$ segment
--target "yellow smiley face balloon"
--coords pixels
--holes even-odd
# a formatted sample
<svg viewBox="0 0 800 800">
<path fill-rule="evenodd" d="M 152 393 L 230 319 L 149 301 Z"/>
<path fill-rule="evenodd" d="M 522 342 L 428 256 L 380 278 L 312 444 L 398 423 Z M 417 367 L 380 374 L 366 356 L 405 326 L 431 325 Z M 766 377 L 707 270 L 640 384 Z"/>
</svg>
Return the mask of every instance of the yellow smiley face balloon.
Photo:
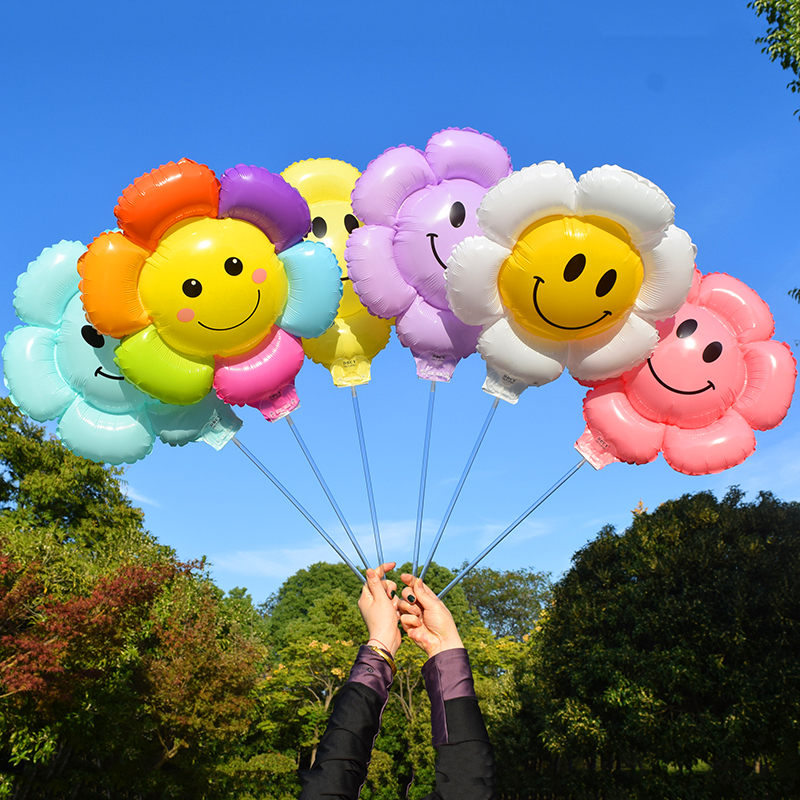
<svg viewBox="0 0 800 800">
<path fill-rule="evenodd" d="M 322 243 L 332 250 L 342 271 L 343 293 L 334 323 L 326 333 L 313 339 L 303 339 L 303 347 L 307 356 L 330 370 L 335 385 L 348 387 L 369 382 L 371 361 L 388 343 L 392 321 L 372 316 L 363 305 L 347 275 L 345 248 L 349 234 L 361 224 L 353 214 L 350 197 L 360 172 L 348 163 L 328 158 L 304 160 L 291 165 L 281 173 L 282 177 L 299 191 L 310 207 L 311 231 L 306 239 Z"/>
<path fill-rule="evenodd" d="M 272 244 L 259 229 L 247 222 L 236 219 L 194 218 L 177 224 L 170 229 L 144 263 L 139 281 L 140 297 L 163 341 L 182 353 L 201 356 L 212 353 L 222 356 L 232 356 L 247 352 L 262 340 L 285 306 L 288 294 L 288 282 L 284 268 Z"/>
<path fill-rule="evenodd" d="M 594 216 L 580 217 L 559 216 L 540 219 L 524 231 L 500 269 L 498 280 L 498 289 L 503 302 L 519 325 L 536 336 L 557 341 L 588 338 L 603 333 L 619 323 L 635 303 L 644 279 L 644 267 L 641 257 L 624 228 L 611 220 Z"/>
</svg>

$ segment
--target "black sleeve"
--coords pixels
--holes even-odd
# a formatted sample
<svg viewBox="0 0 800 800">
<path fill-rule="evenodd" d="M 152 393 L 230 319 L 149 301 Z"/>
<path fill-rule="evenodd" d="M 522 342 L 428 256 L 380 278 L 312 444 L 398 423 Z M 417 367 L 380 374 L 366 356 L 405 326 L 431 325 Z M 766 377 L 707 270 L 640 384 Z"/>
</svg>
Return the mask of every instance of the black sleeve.
<svg viewBox="0 0 800 800">
<path fill-rule="evenodd" d="M 319 745 L 313 767 L 309 770 L 300 773 L 301 791 L 300 800 L 316 800 L 320 798 L 336 798 L 340 800 L 356 800 L 365 781 L 374 742 L 379 730 L 384 701 L 373 689 L 360 683 L 350 681 L 340 690 L 334 702 L 334 709 Z"/>
<path fill-rule="evenodd" d="M 437 745 L 436 774 L 436 789 L 426 796 L 425 800 L 493 800 L 496 796 L 495 762 L 492 749 L 477 699 L 473 697 L 460 697 L 444 701 L 447 729 L 449 733 L 448 743 Z"/>
</svg>

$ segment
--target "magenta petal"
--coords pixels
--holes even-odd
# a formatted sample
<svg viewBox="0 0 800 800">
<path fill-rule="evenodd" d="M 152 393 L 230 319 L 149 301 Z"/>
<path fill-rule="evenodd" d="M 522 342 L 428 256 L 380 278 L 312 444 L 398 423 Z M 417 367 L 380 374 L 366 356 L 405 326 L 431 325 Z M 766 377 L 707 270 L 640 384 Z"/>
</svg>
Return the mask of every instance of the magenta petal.
<svg viewBox="0 0 800 800">
<path fill-rule="evenodd" d="M 298 191 L 277 174 L 256 166 L 239 165 L 225 171 L 221 179 L 219 218 L 232 218 L 247 221 L 261 229 L 274 245 L 278 253 L 300 242 L 310 232 L 310 212 L 307 204 Z"/>
</svg>

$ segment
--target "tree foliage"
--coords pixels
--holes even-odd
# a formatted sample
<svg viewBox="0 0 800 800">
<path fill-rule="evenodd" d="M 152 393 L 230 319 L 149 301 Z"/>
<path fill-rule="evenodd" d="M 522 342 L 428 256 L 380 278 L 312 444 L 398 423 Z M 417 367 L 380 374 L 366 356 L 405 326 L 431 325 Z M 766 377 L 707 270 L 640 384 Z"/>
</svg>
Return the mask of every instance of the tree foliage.
<svg viewBox="0 0 800 800">
<path fill-rule="evenodd" d="M 623 789 L 633 779 L 664 796 L 743 797 L 772 792 L 779 797 L 797 792 L 797 756 L 800 733 L 800 674 L 795 653 L 800 652 L 800 503 L 782 503 L 766 492 L 749 504 L 735 488 L 720 502 L 709 493 L 688 495 L 659 507 L 655 512 L 638 514 L 623 535 L 606 528 L 573 558 L 573 567 L 554 588 L 553 603 L 544 618 L 532 662 L 540 673 L 538 713 L 542 739 L 550 752 L 585 764 L 585 776 L 595 771 L 594 790 Z M 649 796 L 629 787 L 632 796 Z"/>
</svg>

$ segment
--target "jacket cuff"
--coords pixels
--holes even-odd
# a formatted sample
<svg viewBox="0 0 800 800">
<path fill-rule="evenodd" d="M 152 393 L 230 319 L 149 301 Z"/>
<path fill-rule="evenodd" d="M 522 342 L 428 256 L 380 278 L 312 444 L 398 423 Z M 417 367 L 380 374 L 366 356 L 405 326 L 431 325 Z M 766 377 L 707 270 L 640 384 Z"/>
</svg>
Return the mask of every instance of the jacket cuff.
<svg viewBox="0 0 800 800">
<path fill-rule="evenodd" d="M 446 701 L 462 697 L 475 697 L 475 693 L 469 660 L 466 649 L 461 648 L 444 651 L 429 659 L 422 667 L 422 673 L 431 703 L 432 732 L 434 745 L 445 744 L 449 741 L 445 708 Z"/>
<path fill-rule="evenodd" d="M 377 693 L 383 705 L 388 701 L 389 688 L 393 679 L 391 668 L 383 657 L 366 646 L 362 645 L 349 675 L 348 681 L 363 684 Z"/>
</svg>

